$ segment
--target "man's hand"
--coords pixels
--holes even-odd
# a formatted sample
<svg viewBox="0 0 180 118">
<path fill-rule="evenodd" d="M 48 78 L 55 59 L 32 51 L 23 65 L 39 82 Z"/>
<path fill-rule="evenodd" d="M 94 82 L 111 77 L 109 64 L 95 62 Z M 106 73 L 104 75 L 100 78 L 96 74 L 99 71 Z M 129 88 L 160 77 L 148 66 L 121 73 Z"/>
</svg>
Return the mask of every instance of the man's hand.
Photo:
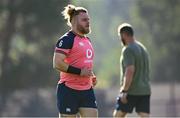
<svg viewBox="0 0 180 118">
<path fill-rule="evenodd" d="M 94 75 L 92 70 L 87 68 L 82 68 L 81 70 L 81 74 L 79 75 L 84 76 L 88 76 L 89 77 Z"/>
<path fill-rule="evenodd" d="M 95 75 L 92 77 L 92 81 L 93 87 L 97 84 L 97 80 Z"/>
<path fill-rule="evenodd" d="M 128 102 L 127 97 L 127 93 L 120 93 L 121 95 L 121 102 L 125 104 Z"/>
<path fill-rule="evenodd" d="M 121 102 L 125 104 L 128 102 L 127 97 L 127 92 L 122 89 L 121 88 L 120 93 Z"/>
</svg>

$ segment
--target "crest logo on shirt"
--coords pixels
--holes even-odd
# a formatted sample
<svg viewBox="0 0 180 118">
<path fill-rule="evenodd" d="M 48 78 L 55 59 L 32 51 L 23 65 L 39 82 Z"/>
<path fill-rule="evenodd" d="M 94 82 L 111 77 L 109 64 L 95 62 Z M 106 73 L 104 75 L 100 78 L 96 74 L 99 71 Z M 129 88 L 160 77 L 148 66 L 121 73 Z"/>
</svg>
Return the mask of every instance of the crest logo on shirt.
<svg viewBox="0 0 180 118">
<path fill-rule="evenodd" d="M 84 46 L 84 43 L 80 42 L 79 43 L 80 46 Z"/>
</svg>

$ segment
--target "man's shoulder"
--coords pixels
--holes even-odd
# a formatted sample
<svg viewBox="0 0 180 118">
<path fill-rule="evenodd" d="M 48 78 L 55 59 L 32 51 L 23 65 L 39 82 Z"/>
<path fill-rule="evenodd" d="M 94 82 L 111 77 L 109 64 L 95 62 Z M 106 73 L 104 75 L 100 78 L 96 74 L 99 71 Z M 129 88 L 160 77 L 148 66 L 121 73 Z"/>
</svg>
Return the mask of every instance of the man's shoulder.
<svg viewBox="0 0 180 118">
<path fill-rule="evenodd" d="M 76 35 L 71 31 L 68 32 L 64 34 L 64 35 L 59 38 L 59 40 L 74 40 L 74 39 Z"/>
<path fill-rule="evenodd" d="M 123 49 L 125 53 L 128 52 L 133 52 L 134 48 L 134 46 L 130 45 L 127 46 Z"/>
<path fill-rule="evenodd" d="M 133 54 L 133 55 L 137 53 L 138 51 L 139 53 L 140 47 L 138 44 L 134 43 L 127 45 L 124 50 L 123 53 L 126 54 Z"/>
<path fill-rule="evenodd" d="M 136 42 L 133 43 L 127 46 L 127 50 L 135 51 L 136 53 L 136 51 L 141 49 L 146 50 L 145 46 L 141 43 L 136 41 Z"/>
<path fill-rule="evenodd" d="M 65 33 L 64 35 L 59 38 L 57 42 L 56 47 L 61 48 L 67 49 L 71 49 L 73 45 L 74 41 L 74 39 L 76 35 L 70 31 L 70 32 Z"/>
</svg>

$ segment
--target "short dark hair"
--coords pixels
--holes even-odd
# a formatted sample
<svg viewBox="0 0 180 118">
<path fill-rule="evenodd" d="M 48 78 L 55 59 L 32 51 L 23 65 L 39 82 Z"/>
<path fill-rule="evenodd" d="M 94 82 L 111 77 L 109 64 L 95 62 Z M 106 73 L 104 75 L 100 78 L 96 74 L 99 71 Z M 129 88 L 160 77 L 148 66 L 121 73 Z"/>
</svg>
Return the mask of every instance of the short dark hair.
<svg viewBox="0 0 180 118">
<path fill-rule="evenodd" d="M 133 36 L 134 34 L 134 33 L 133 29 L 131 25 L 127 23 L 125 23 L 121 24 L 118 28 L 118 34 L 120 35 L 122 33 L 126 33 L 130 36 Z"/>
</svg>

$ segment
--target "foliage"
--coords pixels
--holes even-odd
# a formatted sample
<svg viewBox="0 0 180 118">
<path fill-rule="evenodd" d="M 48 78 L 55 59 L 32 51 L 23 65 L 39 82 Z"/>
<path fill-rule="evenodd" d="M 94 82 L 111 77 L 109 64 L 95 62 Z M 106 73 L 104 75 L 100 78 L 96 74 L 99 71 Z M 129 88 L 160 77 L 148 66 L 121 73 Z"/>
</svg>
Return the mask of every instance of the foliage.
<svg viewBox="0 0 180 118">
<path fill-rule="evenodd" d="M 124 0 L 115 0 L 111 1 L 105 0 L 94 0 L 86 1 L 80 0 L 76 1 L 72 0 L 69 3 L 75 4 L 77 6 L 82 6 L 88 9 L 90 16 L 90 18 L 92 33 L 88 35 L 92 40 L 95 50 L 95 57 L 94 70 L 99 81 L 98 87 L 119 86 L 119 58 L 122 46 L 117 35 L 117 29 L 118 25 L 124 22 L 128 22 L 134 26 L 136 38 L 142 42 L 148 48 L 151 58 L 151 78 L 155 81 L 174 80 L 179 81 L 178 66 L 178 60 L 180 57 L 178 42 L 180 32 L 179 25 L 180 16 L 179 14 L 180 4 L 178 0 L 171 0 L 173 1 L 163 0 L 158 1 L 153 0 L 149 1 L 138 0 L 134 1 L 130 0 L 122 1 Z M 0 72 L 1 78 L 0 80 L 2 88 L 8 88 L 10 89 L 31 87 L 49 86 L 53 85 L 57 82 L 58 74 L 52 68 L 52 60 L 54 45 L 59 37 L 67 31 L 68 27 L 63 19 L 60 15 L 60 12 L 69 1 L 49 0 L 32 0 L 28 1 L 22 0 L 0 0 L 0 45 L 0 61 L 1 65 Z"/>
<path fill-rule="evenodd" d="M 180 17 L 179 13 L 180 7 L 180 1 L 178 0 L 171 0 L 173 1 L 165 0 L 158 0 L 158 5 L 156 0 L 146 1 L 141 0 L 136 4 L 139 6 L 138 9 L 139 16 L 143 19 L 145 23 L 148 28 L 148 32 L 151 36 L 150 41 L 151 39 L 155 48 L 155 49 L 152 53 L 154 60 L 152 69 L 155 70 L 153 74 L 153 78 L 157 81 L 161 82 L 162 81 L 179 81 L 180 76 L 178 72 L 179 68 L 178 60 L 180 59 L 180 49 L 179 45 L 180 31 L 179 25 Z"/>
<path fill-rule="evenodd" d="M 63 34 L 65 24 L 60 16 L 60 14 L 64 7 L 67 2 L 66 1 L 52 0 L 12 0 L 14 1 L 8 0 L 2 0 L 0 3 L 0 21 L 1 53 L 0 57 L 1 63 L 1 77 L 0 82 L 4 90 L 7 89 L 12 89 L 32 87 L 38 87 L 45 86 L 54 85 L 57 77 L 52 67 L 52 59 L 54 48 L 56 41 L 61 34 Z"/>
</svg>

